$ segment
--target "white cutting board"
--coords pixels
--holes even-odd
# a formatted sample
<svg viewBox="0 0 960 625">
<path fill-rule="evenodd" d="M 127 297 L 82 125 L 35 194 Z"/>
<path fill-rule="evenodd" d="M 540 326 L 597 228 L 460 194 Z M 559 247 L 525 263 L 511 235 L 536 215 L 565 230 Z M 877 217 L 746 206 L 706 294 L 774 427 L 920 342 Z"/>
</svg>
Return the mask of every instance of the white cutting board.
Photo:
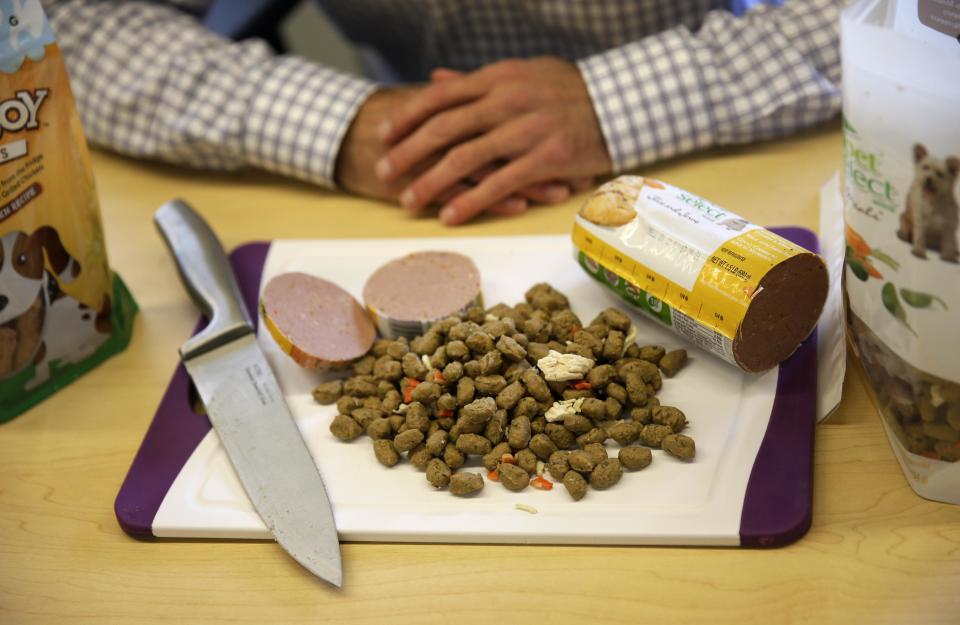
<svg viewBox="0 0 960 625">
<path fill-rule="evenodd" d="M 769 419 L 777 385 L 777 369 L 759 376 L 745 374 L 717 358 L 684 344 L 682 339 L 654 321 L 631 313 L 639 329 L 638 342 L 688 348 L 691 359 L 679 375 L 664 381 L 660 402 L 682 408 L 691 424 L 687 432 L 698 444 L 695 462 L 683 463 L 655 449 L 653 465 L 640 472 L 626 472 L 619 484 L 607 491 L 589 490 L 584 500 L 573 502 L 559 483 L 551 492 L 528 489 L 517 494 L 489 481 L 479 495 L 464 500 L 430 487 L 423 474 L 405 462 L 389 470 L 377 463 L 367 436 L 346 444 L 334 438 L 328 428 L 336 408 L 315 404 L 310 391 L 327 377 L 300 368 L 278 349 L 264 329 L 258 337 L 278 377 L 288 403 L 317 462 L 333 506 L 337 528 L 342 540 L 359 541 L 738 545 L 741 514 L 747 482 Z M 290 270 L 311 273 L 339 284 L 360 300 L 364 280 L 384 262 L 417 250 L 449 250 L 469 255 L 480 269 L 485 304 L 521 302 L 526 288 L 545 280 L 569 296 L 573 309 L 586 323 L 608 305 L 628 311 L 627 305 L 584 273 L 575 262 L 569 236 L 528 237 L 288 241 L 273 242 L 267 257 L 261 287 L 273 276 Z M 208 432 L 170 487 L 152 524 L 156 537 L 224 538 L 271 538 L 244 493 L 213 429 Z M 534 507 L 536 515 L 515 508 L 516 503 Z M 473 469 L 486 474 L 477 458 Z M 608 442 L 611 457 L 618 449 Z"/>
</svg>

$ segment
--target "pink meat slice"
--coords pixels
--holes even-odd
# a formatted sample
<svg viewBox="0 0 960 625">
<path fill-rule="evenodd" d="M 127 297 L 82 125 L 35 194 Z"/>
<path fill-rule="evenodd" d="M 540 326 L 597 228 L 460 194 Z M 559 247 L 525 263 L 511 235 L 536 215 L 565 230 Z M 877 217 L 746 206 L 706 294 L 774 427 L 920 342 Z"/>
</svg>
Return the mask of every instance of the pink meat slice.
<svg viewBox="0 0 960 625">
<path fill-rule="evenodd" d="M 261 299 L 264 312 L 298 350 L 328 365 L 335 365 L 359 358 L 369 350 L 375 337 L 375 328 L 368 313 L 353 296 L 334 283 L 304 273 L 292 272 L 276 276 L 265 287 Z"/>
<path fill-rule="evenodd" d="M 438 319 L 458 312 L 474 300 L 480 292 L 480 274 L 472 260 L 464 255 L 451 252 L 424 251 L 410 254 L 392 261 L 379 268 L 366 282 L 363 292 L 365 303 L 379 315 L 384 315 L 393 319 L 409 321 L 428 321 Z"/>
</svg>

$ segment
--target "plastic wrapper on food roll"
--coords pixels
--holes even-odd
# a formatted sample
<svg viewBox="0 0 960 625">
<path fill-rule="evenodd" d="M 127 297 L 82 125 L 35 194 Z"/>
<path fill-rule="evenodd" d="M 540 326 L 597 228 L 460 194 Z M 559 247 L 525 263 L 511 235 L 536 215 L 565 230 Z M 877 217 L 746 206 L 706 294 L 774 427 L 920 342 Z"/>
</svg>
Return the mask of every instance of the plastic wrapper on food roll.
<svg viewBox="0 0 960 625">
<path fill-rule="evenodd" d="M 585 203 L 575 221 L 572 235 L 578 261 L 589 274 L 633 305 L 700 347 L 750 373 L 769 370 L 790 356 L 815 327 L 828 292 L 828 275 L 821 257 L 698 196 L 654 179 L 624 175 L 603 185 Z"/>
<path fill-rule="evenodd" d="M 0 12 L 6 30 L 0 31 L 0 422 L 15 416 L 71 382 L 128 344 L 136 305 L 120 278 L 109 270 L 89 155 L 59 48 L 39 2 L 0 0 Z"/>
</svg>

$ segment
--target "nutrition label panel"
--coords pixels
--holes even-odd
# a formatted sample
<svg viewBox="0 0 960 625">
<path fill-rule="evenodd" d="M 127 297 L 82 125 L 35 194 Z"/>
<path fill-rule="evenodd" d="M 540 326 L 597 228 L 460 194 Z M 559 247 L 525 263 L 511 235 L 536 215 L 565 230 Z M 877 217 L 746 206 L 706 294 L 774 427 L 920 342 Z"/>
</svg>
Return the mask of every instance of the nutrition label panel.
<svg viewBox="0 0 960 625">
<path fill-rule="evenodd" d="M 700 280 L 692 291 L 683 288 L 659 273 L 635 261 L 575 223 L 573 233 L 574 244 L 590 258 L 651 295 L 658 298 L 673 308 L 715 330 L 725 337 L 732 339 L 745 313 L 749 299 L 740 304 L 712 291 L 706 295 L 700 291 Z"/>
</svg>

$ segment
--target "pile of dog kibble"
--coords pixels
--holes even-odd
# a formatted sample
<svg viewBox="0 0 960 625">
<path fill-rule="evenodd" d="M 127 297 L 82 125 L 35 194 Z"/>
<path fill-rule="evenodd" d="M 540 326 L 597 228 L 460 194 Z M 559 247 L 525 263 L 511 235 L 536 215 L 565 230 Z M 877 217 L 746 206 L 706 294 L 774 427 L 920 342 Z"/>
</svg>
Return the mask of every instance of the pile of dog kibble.
<svg viewBox="0 0 960 625">
<path fill-rule="evenodd" d="M 459 470 L 470 456 L 480 456 L 489 478 L 516 492 L 531 486 L 548 490 L 554 485 L 543 473 L 562 483 L 575 501 L 585 496 L 588 484 L 597 489 L 608 489 L 620 480 L 623 470 L 642 470 L 652 462 L 651 448 L 660 448 L 681 460 L 693 460 L 695 441 L 680 433 L 688 423 L 680 409 L 661 405 L 655 395 L 662 385 L 661 372 L 671 378 L 686 362 L 686 350 L 667 352 L 660 346 L 637 346 L 630 318 L 610 307 L 585 326 L 571 309 L 567 298 L 547 284 L 538 284 L 525 293 L 525 302 L 512 307 L 501 303 L 487 310 L 472 307 L 465 314 L 435 322 L 426 333 L 411 340 L 377 340 L 367 355 L 353 365 L 354 377 L 319 385 L 313 395 L 320 404 L 336 403 L 338 411 L 329 428 L 337 438 L 348 442 L 365 433 L 372 439 L 375 456 L 386 468 L 398 464 L 403 453 L 434 487 L 462 496 L 480 491 L 485 483 L 482 474 Z M 609 458 L 604 442 L 609 438 L 621 446 L 617 458 Z"/>
</svg>

